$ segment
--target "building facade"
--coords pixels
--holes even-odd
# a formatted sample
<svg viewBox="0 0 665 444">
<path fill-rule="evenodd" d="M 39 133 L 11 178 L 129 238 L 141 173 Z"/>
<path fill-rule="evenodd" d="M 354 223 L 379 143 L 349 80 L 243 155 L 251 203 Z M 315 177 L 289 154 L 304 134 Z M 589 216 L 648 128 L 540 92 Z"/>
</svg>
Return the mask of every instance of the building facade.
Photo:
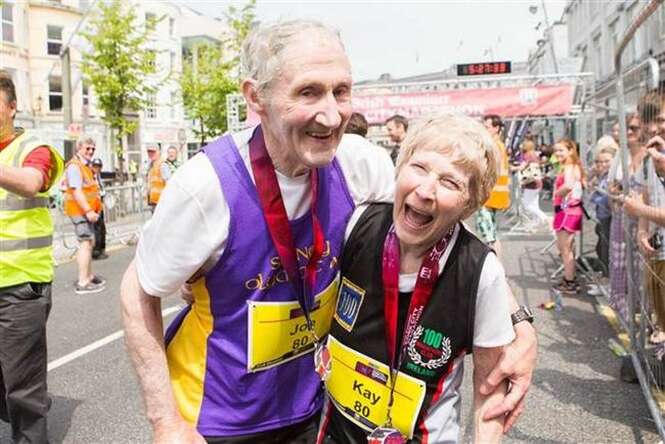
<svg viewBox="0 0 665 444">
<path fill-rule="evenodd" d="M 16 84 L 18 100 L 17 125 L 37 131 L 43 138 L 54 145 L 64 154 L 64 140 L 74 139 L 82 132 L 92 135 L 97 141 L 97 156 L 104 160 L 104 171 L 113 171 L 118 168 L 117 158 L 111 149 L 110 132 L 100 117 L 93 88 L 85 82 L 81 72 L 81 53 L 88 50 L 85 40 L 76 32 L 85 28 L 87 17 L 96 13 L 88 10 L 95 3 L 90 0 L 6 0 L 2 2 L 0 52 L 0 68 L 8 71 Z M 223 29 L 221 20 L 206 17 L 187 7 L 168 1 L 144 1 L 132 0 L 133 10 L 137 17 L 137 24 L 143 26 L 147 18 L 153 17 L 161 20 L 146 46 L 154 55 L 156 73 L 146 80 L 158 88 L 145 109 L 129 114 L 127 118 L 137 120 L 137 130 L 125 138 L 125 169 L 131 161 L 140 166 L 147 163 L 147 145 L 160 145 L 164 156 L 169 145 L 177 147 L 181 161 L 187 158 L 187 140 L 195 140 L 190 130 L 192 123 L 185 118 L 179 81 L 182 72 L 183 50 L 199 38 L 218 41 Z M 72 124 L 64 128 L 61 48 L 69 43 L 71 59 Z"/>
<path fill-rule="evenodd" d="M 64 139 L 75 138 L 82 130 L 96 138 L 99 150 L 98 154 L 106 161 L 110 159 L 108 155 L 106 130 L 94 105 L 88 85 L 83 81 L 80 69 L 81 55 L 76 45 L 71 46 L 71 67 L 72 112 L 75 122 L 68 128 L 64 128 L 62 69 L 60 54 L 61 49 L 70 39 L 89 5 L 90 1 L 76 0 L 48 1 L 3 1 L 2 6 L 2 39 L 0 43 L 0 67 L 10 73 L 16 85 L 18 100 L 17 125 L 38 132 L 42 138 L 55 146 L 64 153 Z"/>
<path fill-rule="evenodd" d="M 589 101 L 591 102 L 594 116 L 594 133 L 596 137 L 608 132 L 612 123 L 616 118 L 617 100 L 615 86 L 616 79 L 614 58 L 616 51 L 628 29 L 649 2 L 637 0 L 625 0 L 609 2 L 601 2 L 577 0 L 569 0 L 565 9 L 564 16 L 568 29 L 570 54 L 582 60 L 581 70 L 594 72 L 595 83 L 589 89 Z M 661 80 L 665 74 L 665 4 L 661 4 L 648 20 L 642 24 L 623 52 L 622 59 L 622 68 L 624 72 L 640 64 L 650 57 L 658 60 Z M 625 78 L 626 101 L 627 111 L 634 111 L 639 97 L 645 90 L 640 76 L 630 76 Z"/>
</svg>

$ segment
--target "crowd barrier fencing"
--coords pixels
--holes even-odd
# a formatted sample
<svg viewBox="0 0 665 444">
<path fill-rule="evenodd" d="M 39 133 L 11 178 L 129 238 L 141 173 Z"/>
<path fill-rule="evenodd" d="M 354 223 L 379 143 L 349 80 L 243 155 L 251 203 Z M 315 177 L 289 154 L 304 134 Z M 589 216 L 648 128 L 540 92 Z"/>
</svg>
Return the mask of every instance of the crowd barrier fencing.
<svg viewBox="0 0 665 444">
<path fill-rule="evenodd" d="M 665 430 L 663 412 L 660 407 L 665 399 L 665 342 L 656 341 L 652 335 L 660 329 L 665 331 L 665 302 L 650 292 L 647 283 L 658 283 L 665 287 L 665 278 L 654 266 L 655 262 L 648 257 L 640 246 L 638 231 L 646 226 L 625 212 L 623 207 L 618 204 L 613 207 L 610 237 L 610 268 L 609 301 L 628 337 L 629 345 L 628 355 L 659 434 L 665 440 Z M 653 198 L 661 184 L 651 180 L 655 175 L 654 165 L 648 156 L 640 163 L 638 146 L 642 149 L 651 136 L 652 123 L 656 117 L 654 108 L 644 106 L 645 98 L 656 93 L 660 82 L 658 64 L 651 58 L 624 71 L 622 64 L 623 52 L 634 38 L 640 27 L 660 8 L 665 7 L 662 0 L 652 0 L 647 3 L 626 32 L 615 53 L 615 63 L 618 121 L 620 128 L 620 148 L 610 174 L 610 186 L 625 199 L 631 192 Z M 628 103 L 627 89 L 632 91 L 631 97 L 638 97 L 638 103 Z M 635 116 L 639 117 L 640 125 L 639 136 L 636 132 Z M 648 232 L 655 231 L 655 224 L 646 224 Z M 629 148 L 629 135 L 633 148 L 633 154 Z M 630 75 L 630 86 L 625 85 Z M 662 88 L 659 95 L 662 104 Z M 636 114 L 628 113 L 635 108 Z M 639 143 L 634 142 L 639 137 Z"/>
</svg>

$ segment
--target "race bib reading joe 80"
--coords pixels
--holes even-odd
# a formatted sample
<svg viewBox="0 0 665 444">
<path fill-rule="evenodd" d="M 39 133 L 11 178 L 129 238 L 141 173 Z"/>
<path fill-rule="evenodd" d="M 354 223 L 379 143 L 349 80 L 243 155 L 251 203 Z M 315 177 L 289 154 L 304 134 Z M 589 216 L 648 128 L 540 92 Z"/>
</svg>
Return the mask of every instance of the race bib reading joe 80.
<svg viewBox="0 0 665 444">
<path fill-rule="evenodd" d="M 342 344 L 332 336 L 328 336 L 328 347 L 332 360 L 330 375 L 325 384 L 331 398 L 337 410 L 354 423 L 368 431 L 372 431 L 386 422 L 390 391 L 390 375 L 388 366 Z M 413 436 L 413 432 L 426 392 L 426 383 L 409 375 L 398 373 L 395 384 L 393 405 L 391 409 L 392 425 L 410 440 Z"/>
<path fill-rule="evenodd" d="M 276 302 L 248 301 L 248 337 L 247 368 L 249 372 L 261 371 L 288 361 L 314 350 L 314 340 L 307 328 L 306 320 L 298 301 Z M 330 328 L 338 286 L 338 279 L 335 279 L 329 286 L 315 297 L 314 305 L 310 314 L 317 337 L 322 338 L 327 334 Z"/>
</svg>

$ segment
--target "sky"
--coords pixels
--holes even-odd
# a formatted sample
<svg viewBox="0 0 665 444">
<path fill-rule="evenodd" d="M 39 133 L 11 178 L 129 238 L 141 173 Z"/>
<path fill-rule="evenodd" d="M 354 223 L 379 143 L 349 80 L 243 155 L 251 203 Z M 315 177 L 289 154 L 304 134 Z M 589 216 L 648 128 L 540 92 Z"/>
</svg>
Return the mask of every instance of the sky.
<svg viewBox="0 0 665 444">
<path fill-rule="evenodd" d="M 258 0 L 256 10 L 259 21 L 298 18 L 314 18 L 338 29 L 350 58 L 355 81 L 378 78 L 382 73 L 388 73 L 394 78 L 440 71 L 458 63 L 494 61 L 526 61 L 529 49 L 535 47 L 536 40 L 542 35 L 543 25 L 538 32 L 534 29 L 544 18 L 540 0 L 501 0 L 377 1 L 321 0 L 295 1 Z M 196 0 L 184 2 L 189 6 L 210 16 L 222 16 L 228 5 L 243 3 L 217 0 Z M 549 22 L 561 19 L 566 2 L 562 0 L 545 0 Z M 535 14 L 529 11 L 531 5 L 539 6 Z"/>
</svg>

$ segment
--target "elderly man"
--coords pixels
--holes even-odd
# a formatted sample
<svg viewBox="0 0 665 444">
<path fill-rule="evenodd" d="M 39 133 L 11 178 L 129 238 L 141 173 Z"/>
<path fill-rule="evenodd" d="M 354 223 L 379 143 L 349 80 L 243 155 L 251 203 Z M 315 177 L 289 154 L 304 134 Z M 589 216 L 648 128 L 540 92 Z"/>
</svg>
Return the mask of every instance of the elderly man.
<svg viewBox="0 0 665 444">
<path fill-rule="evenodd" d="M 351 66 L 337 34 L 317 22 L 300 20 L 260 26 L 254 30 L 243 45 L 242 64 L 243 72 L 242 91 L 250 109 L 260 117 L 260 126 L 221 138 L 188 161 L 172 179 L 139 243 L 136 257 L 123 278 L 122 301 L 127 344 L 143 390 L 147 414 L 159 442 L 219 442 L 314 442 L 323 396 L 312 353 L 330 327 L 337 291 L 337 276 L 345 229 L 354 208 L 363 202 L 392 200 L 394 169 L 387 155 L 356 135 L 342 136 L 351 112 Z M 175 292 L 188 280 L 192 283 L 194 303 L 179 314 L 163 338 L 160 299 Z M 535 336 L 529 325 L 524 342 L 508 353 L 523 357 L 525 348 L 533 351 L 523 361 L 526 367 L 520 370 L 517 385 L 526 388 L 533 365 Z M 498 383 L 504 376 L 498 369 L 489 382 Z M 514 359 L 507 356 L 504 368 L 514 369 Z M 521 393 L 515 401 L 508 400 L 509 408 L 522 398 Z"/>
<path fill-rule="evenodd" d="M 67 163 L 65 177 L 65 186 L 64 207 L 65 213 L 71 219 L 79 245 L 76 255 L 78 270 L 78 278 L 75 288 L 76 294 L 88 294 L 102 292 L 105 288 L 105 281 L 92 273 L 92 255 L 95 239 L 95 230 L 94 225 L 98 220 L 102 211 L 102 205 L 100 189 L 91 167 L 91 163 L 96 149 L 96 144 L 92 137 L 82 134 L 77 141 L 77 151 L 73 158 Z"/>
<path fill-rule="evenodd" d="M 6 71 L 0 69 L 0 419 L 11 424 L 12 443 L 48 443 L 47 418 L 50 402 L 47 392 L 47 352 L 46 325 L 51 306 L 51 284 L 54 276 L 52 247 L 53 225 L 48 208 L 48 189 L 59 180 L 64 168 L 64 162 L 56 149 L 39 138 L 36 134 L 14 127 L 14 119 L 17 109 L 15 85 Z"/>
</svg>

